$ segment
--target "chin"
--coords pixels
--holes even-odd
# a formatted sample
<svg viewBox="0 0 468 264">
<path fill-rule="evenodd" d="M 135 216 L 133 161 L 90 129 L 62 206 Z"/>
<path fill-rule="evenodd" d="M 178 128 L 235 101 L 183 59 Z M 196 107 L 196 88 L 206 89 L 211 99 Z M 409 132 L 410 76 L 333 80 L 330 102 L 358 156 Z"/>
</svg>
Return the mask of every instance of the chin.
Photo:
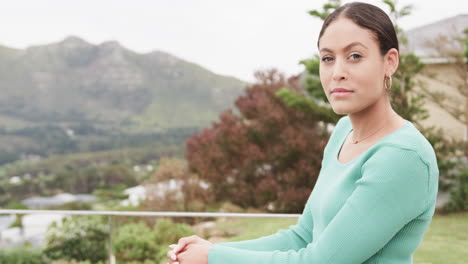
<svg viewBox="0 0 468 264">
<path fill-rule="evenodd" d="M 340 105 L 342 106 L 333 106 L 332 104 L 332 108 L 335 114 L 340 115 L 346 115 L 353 112 L 353 109 Z"/>
<path fill-rule="evenodd" d="M 363 103 L 361 104 L 352 103 L 348 102 L 336 102 L 335 104 L 331 104 L 333 111 L 338 115 L 348 115 L 361 112 L 361 111 L 365 110 L 368 106 Z"/>
</svg>

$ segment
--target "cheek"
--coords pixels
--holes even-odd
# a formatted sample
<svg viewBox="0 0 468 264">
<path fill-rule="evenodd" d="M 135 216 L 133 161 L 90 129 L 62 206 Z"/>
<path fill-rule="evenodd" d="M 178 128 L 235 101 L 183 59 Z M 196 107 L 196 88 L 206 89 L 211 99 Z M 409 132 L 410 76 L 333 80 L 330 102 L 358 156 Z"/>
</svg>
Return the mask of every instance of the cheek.
<svg viewBox="0 0 468 264">
<path fill-rule="evenodd" d="M 330 88 L 331 76 L 330 71 L 328 70 L 324 67 L 320 67 L 319 70 L 319 76 L 323 91 L 324 91 L 325 95 L 329 102 L 330 102 L 330 100 L 329 93 L 327 92 Z"/>
<path fill-rule="evenodd" d="M 322 86 L 324 90 L 328 89 L 331 78 L 330 71 L 325 67 L 321 66 L 319 69 L 319 76 Z"/>
<path fill-rule="evenodd" d="M 374 63 L 366 63 L 358 66 L 361 67 L 354 67 L 350 75 L 352 76 L 354 83 L 367 92 L 372 92 L 379 93 L 381 89 L 383 89 L 383 71 L 381 65 Z M 380 75 L 382 78 L 379 78 Z"/>
</svg>

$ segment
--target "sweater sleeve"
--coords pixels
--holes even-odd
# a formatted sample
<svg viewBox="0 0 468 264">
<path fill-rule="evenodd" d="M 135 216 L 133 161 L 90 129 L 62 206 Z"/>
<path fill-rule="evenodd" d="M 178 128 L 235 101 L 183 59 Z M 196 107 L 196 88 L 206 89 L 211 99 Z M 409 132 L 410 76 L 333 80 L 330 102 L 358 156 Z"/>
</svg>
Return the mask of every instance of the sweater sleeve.
<svg viewBox="0 0 468 264">
<path fill-rule="evenodd" d="M 310 196 L 306 204 L 303 212 L 295 225 L 290 226 L 288 230 L 280 230 L 274 234 L 256 239 L 234 242 L 218 243 L 218 245 L 240 249 L 246 249 L 254 251 L 271 251 L 278 250 L 282 251 L 293 250 L 298 250 L 305 247 L 309 243 L 312 241 L 312 236 L 313 222 L 311 213 L 308 209 L 308 205 L 310 200 Z"/>
<path fill-rule="evenodd" d="M 313 264 L 363 263 L 385 246 L 398 231 L 410 221 L 424 211 L 428 194 L 429 174 L 427 166 L 416 152 L 391 146 L 384 146 L 372 155 L 364 164 L 361 169 L 362 177 L 355 182 L 356 188 L 324 230 L 320 237 L 315 238 L 302 249 L 283 251 L 278 250 L 268 251 L 258 251 L 228 247 L 216 244 L 209 251 L 208 264 L 233 264 L 237 263 L 250 264 L 300 264 L 304 263 Z"/>
</svg>

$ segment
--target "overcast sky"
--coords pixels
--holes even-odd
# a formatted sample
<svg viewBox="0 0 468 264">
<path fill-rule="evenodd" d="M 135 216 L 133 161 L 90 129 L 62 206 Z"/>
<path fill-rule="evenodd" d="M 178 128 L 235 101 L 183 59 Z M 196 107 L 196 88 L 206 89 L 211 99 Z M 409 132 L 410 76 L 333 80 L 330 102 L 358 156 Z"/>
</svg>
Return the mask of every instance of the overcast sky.
<svg viewBox="0 0 468 264">
<path fill-rule="evenodd" d="M 80 37 L 94 45 L 110 40 L 116 40 L 129 49 L 142 53 L 158 50 L 167 52 L 185 60 L 196 63 L 218 74 L 233 76 L 246 81 L 252 81 L 254 70 L 275 67 L 289 74 L 295 74 L 304 69 L 298 62 L 317 53 L 316 43 L 321 24 L 320 20 L 309 15 L 308 10 L 320 8 L 326 1 L 322 0 L 134 0 L 8 0 L 3 0 L 0 9 L 0 44 L 16 48 L 25 48 L 32 45 L 40 45 L 60 41 L 71 35 Z M 400 5 L 414 4 L 415 8 L 411 16 L 403 19 L 398 23 L 406 30 L 459 14 L 468 14 L 468 1 L 452 0 L 434 0 L 418 1 L 399 0 Z M 365 1 L 385 8 L 380 0 Z"/>
</svg>

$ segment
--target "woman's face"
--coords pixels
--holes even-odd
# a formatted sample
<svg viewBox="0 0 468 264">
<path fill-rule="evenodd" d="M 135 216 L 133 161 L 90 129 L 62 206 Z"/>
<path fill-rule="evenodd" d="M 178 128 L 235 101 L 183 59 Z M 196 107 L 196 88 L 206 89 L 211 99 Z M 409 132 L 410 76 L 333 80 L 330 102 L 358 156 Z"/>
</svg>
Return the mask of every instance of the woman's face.
<svg viewBox="0 0 468 264">
<path fill-rule="evenodd" d="M 348 114 L 357 113 L 366 109 L 370 106 L 385 99 L 384 77 L 389 67 L 385 64 L 385 57 L 380 54 L 378 43 L 372 32 L 359 26 L 349 19 L 345 18 L 338 18 L 327 27 L 319 42 L 320 66 L 320 79 L 325 93 L 335 113 L 340 114 Z"/>
</svg>

